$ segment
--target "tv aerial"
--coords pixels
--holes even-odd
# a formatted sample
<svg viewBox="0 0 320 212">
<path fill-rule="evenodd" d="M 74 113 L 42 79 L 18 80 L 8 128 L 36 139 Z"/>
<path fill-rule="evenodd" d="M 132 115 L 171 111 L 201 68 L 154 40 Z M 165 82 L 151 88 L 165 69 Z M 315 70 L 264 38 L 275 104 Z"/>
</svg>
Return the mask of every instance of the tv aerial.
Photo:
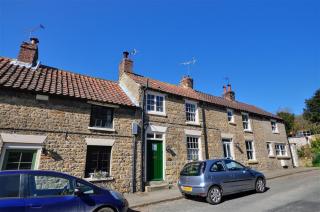
<svg viewBox="0 0 320 212">
<path fill-rule="evenodd" d="M 134 48 L 134 49 L 129 52 L 130 55 L 134 56 L 138 53 L 140 52 L 138 50 Z"/>
<path fill-rule="evenodd" d="M 45 28 L 45 26 L 41 24 L 40 24 L 36 26 L 28 29 L 27 31 L 29 34 L 29 40 L 32 36 L 32 35 L 34 32 L 42 29 L 43 31 Z"/>
<path fill-rule="evenodd" d="M 180 63 L 180 65 L 183 65 L 187 67 L 188 75 L 190 75 L 190 70 L 192 65 L 194 65 L 197 61 L 193 56 L 191 60 Z"/>
</svg>

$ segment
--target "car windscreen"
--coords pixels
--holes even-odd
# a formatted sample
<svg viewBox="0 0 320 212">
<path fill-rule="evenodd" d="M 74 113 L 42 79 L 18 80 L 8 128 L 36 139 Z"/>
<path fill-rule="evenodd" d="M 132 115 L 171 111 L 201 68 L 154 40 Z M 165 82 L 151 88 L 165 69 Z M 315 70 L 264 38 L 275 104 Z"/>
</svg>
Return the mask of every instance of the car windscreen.
<svg viewBox="0 0 320 212">
<path fill-rule="evenodd" d="M 197 176 L 201 175 L 203 169 L 205 164 L 203 163 L 205 162 L 191 162 L 193 163 L 189 163 L 185 165 L 180 174 L 180 175 L 185 176 Z"/>
</svg>

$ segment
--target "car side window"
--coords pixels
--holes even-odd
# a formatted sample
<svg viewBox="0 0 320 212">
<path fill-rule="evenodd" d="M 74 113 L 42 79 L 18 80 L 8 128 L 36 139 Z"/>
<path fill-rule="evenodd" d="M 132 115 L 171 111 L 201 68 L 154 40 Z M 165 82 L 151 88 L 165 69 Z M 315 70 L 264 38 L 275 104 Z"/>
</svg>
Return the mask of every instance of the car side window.
<svg viewBox="0 0 320 212">
<path fill-rule="evenodd" d="M 11 175 L 1 175 L 0 178 L 0 183 L 1 187 L 0 192 L 0 199 L 5 198 L 16 198 L 20 196 L 19 194 L 20 192 L 20 175 L 18 174 L 13 174 L 15 175 L 9 174 Z"/>
<path fill-rule="evenodd" d="M 232 171 L 236 171 L 245 169 L 246 168 L 242 165 L 236 162 L 231 160 L 227 160 L 226 162 L 225 160 L 225 164 L 228 169 L 228 170 Z"/>
<path fill-rule="evenodd" d="M 52 196 L 60 196 L 73 195 L 74 193 L 73 187 L 71 181 L 68 179 L 64 177 L 49 175 L 29 175 L 29 196 L 31 197 Z"/>
<path fill-rule="evenodd" d="M 96 193 L 94 188 L 91 186 L 82 182 L 78 181 L 76 183 L 76 188 L 78 188 L 82 193 L 87 194 L 94 194 Z"/>
<path fill-rule="evenodd" d="M 210 172 L 220 172 L 225 171 L 225 169 L 221 161 L 217 161 L 219 162 L 215 162 L 212 166 L 210 170 Z"/>
</svg>

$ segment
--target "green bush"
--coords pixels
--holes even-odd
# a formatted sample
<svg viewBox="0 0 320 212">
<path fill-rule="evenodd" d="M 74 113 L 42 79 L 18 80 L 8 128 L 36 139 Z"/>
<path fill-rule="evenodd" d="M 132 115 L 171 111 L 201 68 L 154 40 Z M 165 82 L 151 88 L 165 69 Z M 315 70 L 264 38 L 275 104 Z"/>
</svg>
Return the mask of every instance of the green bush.
<svg viewBox="0 0 320 212">
<path fill-rule="evenodd" d="M 312 162 L 313 166 L 315 166 L 320 167 L 320 137 L 318 137 L 314 139 L 311 143 L 311 152 L 313 153 L 312 158 Z"/>
</svg>

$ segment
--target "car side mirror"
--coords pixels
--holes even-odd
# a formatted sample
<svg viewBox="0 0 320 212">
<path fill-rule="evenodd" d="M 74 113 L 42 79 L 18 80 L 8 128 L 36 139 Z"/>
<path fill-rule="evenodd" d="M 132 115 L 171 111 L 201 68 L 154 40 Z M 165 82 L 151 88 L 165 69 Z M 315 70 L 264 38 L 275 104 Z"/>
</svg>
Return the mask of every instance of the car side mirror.
<svg viewBox="0 0 320 212">
<path fill-rule="evenodd" d="M 77 196 L 82 196 L 83 194 L 83 193 L 79 188 L 75 188 L 74 191 L 74 195 Z"/>
<path fill-rule="evenodd" d="M 250 170 L 252 168 L 250 166 L 246 166 L 245 169 L 246 170 Z"/>
</svg>

